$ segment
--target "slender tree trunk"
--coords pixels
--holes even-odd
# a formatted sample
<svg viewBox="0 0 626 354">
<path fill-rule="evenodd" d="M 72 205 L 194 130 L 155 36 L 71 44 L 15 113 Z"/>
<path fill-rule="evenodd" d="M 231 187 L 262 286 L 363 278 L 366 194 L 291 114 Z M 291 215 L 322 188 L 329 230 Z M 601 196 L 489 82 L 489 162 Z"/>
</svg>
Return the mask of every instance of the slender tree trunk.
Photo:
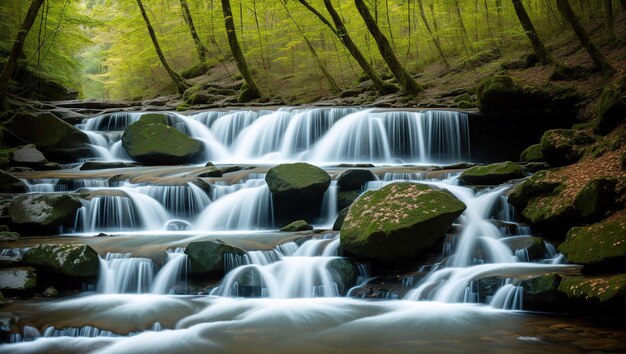
<svg viewBox="0 0 626 354">
<path fill-rule="evenodd" d="M 559 11 L 564 19 L 570 26 L 575 33 L 581 43 L 585 48 L 594 62 L 595 66 L 599 69 L 606 75 L 612 75 L 616 72 L 606 58 L 591 39 L 571 7 L 568 0 L 556 0 Z"/>
<path fill-rule="evenodd" d="M 521 24 L 524 29 L 526 34 L 532 45 L 536 56 L 538 60 L 541 65 L 547 65 L 553 62 L 552 58 L 538 35 L 532 22 L 525 9 L 521 0 L 512 0 L 513 5 L 518 18 Z"/>
<path fill-rule="evenodd" d="M 626 13 L 626 0 L 620 0 L 621 11 L 624 13 Z"/>
<path fill-rule="evenodd" d="M 30 5 L 25 18 L 17 34 L 5 65 L 0 75 L 0 111 L 8 110 L 8 105 L 6 97 L 9 83 L 13 76 L 17 67 L 17 62 L 19 58 L 23 53 L 23 49 L 27 35 L 35 21 L 40 8 L 45 0 L 33 0 Z"/>
<path fill-rule="evenodd" d="M 377 44 L 379 51 L 381 54 L 387 65 L 406 93 L 413 94 L 417 93 L 423 90 L 421 86 L 416 82 L 414 78 L 410 76 L 406 70 L 399 61 L 391 47 L 387 39 L 376 24 L 363 0 L 355 0 L 355 4 L 369 31 L 372 35 Z"/>
<path fill-rule="evenodd" d="M 432 31 L 427 19 L 424 9 L 422 0 L 416 0 L 420 11 L 420 16 L 424 24 L 426 29 L 430 36 L 436 48 L 438 53 L 444 64 L 448 69 L 450 66 L 444 54 L 438 37 Z"/>
<path fill-rule="evenodd" d="M 138 5 L 152 41 L 158 56 L 163 66 L 169 75 L 176 85 L 179 93 L 181 94 L 191 86 L 190 84 L 169 66 L 158 42 L 156 35 L 147 15 L 145 9 L 141 0 L 137 0 Z"/>
<path fill-rule="evenodd" d="M 454 0 L 454 4 L 458 20 L 459 26 L 462 36 L 460 36 L 459 40 L 460 40 L 464 48 L 465 48 L 465 42 L 467 41 L 469 48 L 469 50 L 473 53 L 474 49 L 468 36 L 467 30 L 464 23 L 459 3 L 459 0 Z M 469 58 L 469 52 L 468 54 L 467 52 L 468 56 Z"/>
<path fill-rule="evenodd" d="M 610 43 L 614 44 L 617 40 L 614 28 L 614 17 L 612 0 L 603 0 L 605 20 L 605 26 L 607 34 L 607 38 Z"/>
<path fill-rule="evenodd" d="M 183 17 L 189 28 L 193 41 L 194 41 L 200 62 L 203 63 L 206 61 L 206 55 L 208 51 L 204 46 L 197 33 L 188 5 L 186 0 L 179 0 L 182 9 Z"/>
<path fill-rule="evenodd" d="M 375 71 L 358 48 L 350 36 L 341 18 L 341 17 L 332 4 L 331 0 L 323 0 L 326 8 L 332 19 L 334 26 L 328 19 L 305 0 L 298 0 L 304 6 L 323 22 L 340 40 L 361 68 L 370 79 L 378 90 L 384 93 L 390 93 L 397 90 L 393 85 L 386 84 Z"/>
<path fill-rule="evenodd" d="M 393 34 L 390 18 L 389 8 L 389 4 L 388 0 L 385 0 L 386 19 L 389 31 L 392 47 L 395 51 L 396 50 L 396 46 Z"/>
<path fill-rule="evenodd" d="M 239 100 L 243 102 L 248 101 L 252 99 L 261 97 L 261 93 L 250 72 L 237 38 L 230 2 L 230 0 L 221 0 L 223 13 L 228 40 L 231 51 L 238 68 L 246 83 L 246 87 L 242 88 L 242 91 Z"/>
</svg>

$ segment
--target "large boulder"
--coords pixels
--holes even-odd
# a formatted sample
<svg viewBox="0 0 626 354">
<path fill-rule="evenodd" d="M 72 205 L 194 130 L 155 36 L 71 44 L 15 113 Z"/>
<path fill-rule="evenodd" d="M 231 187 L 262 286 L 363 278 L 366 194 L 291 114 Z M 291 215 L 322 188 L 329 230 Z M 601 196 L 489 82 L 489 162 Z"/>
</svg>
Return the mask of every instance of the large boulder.
<svg viewBox="0 0 626 354">
<path fill-rule="evenodd" d="M 333 225 L 332 231 L 340 231 L 344 221 L 349 209 L 350 208 L 346 207 L 339 212 L 337 217 Z"/>
<path fill-rule="evenodd" d="M 414 256 L 419 252 L 432 247 L 443 234 L 462 213 L 467 206 L 446 191 L 435 189 L 425 185 L 406 183 L 394 183 L 375 191 L 369 191 L 352 204 L 341 228 L 340 236 L 342 248 L 356 255 L 379 260 L 398 260 Z"/>
<path fill-rule="evenodd" d="M 585 220 L 592 220 L 600 218 L 615 204 L 616 194 L 616 182 L 614 179 L 604 178 L 597 178 L 588 182 L 576 196 L 574 202 L 574 206 L 578 212 L 578 215 Z"/>
<path fill-rule="evenodd" d="M 498 75 L 482 80 L 477 89 L 478 106 L 481 112 L 511 111 L 518 110 L 538 110 L 543 111 L 549 100 L 545 95 L 540 94 L 541 92 L 523 87 L 514 81 L 511 77 L 503 75 Z"/>
<path fill-rule="evenodd" d="M 29 267 L 17 267 L 11 268 L 0 269 L 0 290 L 7 294 L 21 294 L 26 292 L 33 291 L 37 284 L 37 278 L 36 269 Z"/>
<path fill-rule="evenodd" d="M 204 275 L 224 272 L 224 254 L 235 254 L 242 255 L 246 253 L 244 250 L 230 245 L 217 240 L 218 241 L 206 241 L 192 242 L 187 245 L 185 252 L 188 255 L 191 267 L 191 275 Z"/>
<path fill-rule="evenodd" d="M 579 276 L 563 278 L 558 287 L 558 291 L 566 296 L 568 300 L 584 303 L 586 305 L 598 305 L 619 306 L 611 309 L 614 310 L 623 309 L 626 299 L 626 274 L 617 274 L 619 275 L 599 276 Z"/>
<path fill-rule="evenodd" d="M 358 273 L 356 268 L 352 262 L 347 259 L 343 258 L 332 259 L 328 264 L 327 267 L 332 278 L 337 285 L 338 290 L 341 295 L 345 295 L 347 291 L 355 285 L 358 277 Z"/>
<path fill-rule="evenodd" d="M 86 134 L 73 126 L 63 121 L 50 113 L 31 113 L 29 114 L 18 114 L 11 121 L 7 123 L 7 128 L 16 136 L 26 142 L 33 144 L 48 157 L 65 161 L 75 161 L 76 158 L 84 157 L 88 157 L 92 155 L 92 150 L 88 144 L 90 144 L 90 139 Z"/>
<path fill-rule="evenodd" d="M 520 156 L 520 161 L 525 162 L 540 162 L 544 161 L 544 160 L 543 154 L 541 148 L 541 144 L 535 144 L 530 146 L 523 151 L 522 152 Z"/>
<path fill-rule="evenodd" d="M 626 76 L 622 76 L 613 84 L 605 87 L 599 100 L 598 109 L 598 118 L 595 120 L 593 128 L 594 132 L 601 134 L 606 134 L 626 119 Z"/>
<path fill-rule="evenodd" d="M 42 244 L 28 250 L 23 257 L 23 262 L 29 265 L 69 277 L 91 277 L 98 275 L 99 265 L 99 259 L 98 254 L 91 246 L 79 244 Z"/>
<path fill-rule="evenodd" d="M 520 210 L 525 208 L 532 199 L 538 196 L 547 195 L 554 193 L 557 190 L 562 188 L 562 183 L 555 181 L 549 179 L 547 171 L 540 171 L 522 182 L 514 186 L 508 193 L 508 201 Z"/>
<path fill-rule="evenodd" d="M 8 173 L 4 171 L 0 170 L 0 193 L 24 193 L 28 191 L 28 186 L 23 182 L 19 179 Z"/>
<path fill-rule="evenodd" d="M 502 238 L 501 242 L 506 245 L 515 253 L 519 251 L 524 251 L 527 255 L 529 261 L 538 260 L 544 259 L 545 253 L 545 245 L 543 239 L 540 237 L 516 236 Z"/>
<path fill-rule="evenodd" d="M 337 208 L 340 209 L 348 208 L 361 194 L 361 190 L 351 190 L 347 191 L 341 190 L 337 193 Z"/>
<path fill-rule="evenodd" d="M 524 289 L 524 310 L 547 311 L 553 311 L 557 308 L 563 305 L 562 302 L 563 295 L 557 290 L 561 280 L 561 278 L 558 274 L 549 274 L 522 281 L 521 285 Z"/>
<path fill-rule="evenodd" d="M 293 232 L 302 231 L 313 230 L 313 226 L 309 224 L 304 220 L 297 220 L 285 226 L 280 229 L 281 232 Z"/>
<path fill-rule="evenodd" d="M 76 197 L 68 194 L 53 194 L 37 193 L 31 194 L 23 195 L 13 199 L 8 209 L 8 214 L 11 218 L 12 223 L 23 233 L 40 235 L 57 233 L 62 226 L 72 226 L 75 220 L 76 212 L 82 205 L 81 201 Z"/>
<path fill-rule="evenodd" d="M 510 161 L 499 163 L 483 166 L 477 166 L 467 169 L 460 176 L 461 183 L 472 185 L 493 185 L 500 184 L 509 180 L 524 177 L 524 174 L 521 168 L 517 165 Z"/>
<path fill-rule="evenodd" d="M 592 267 L 597 266 L 602 266 L 609 268 L 612 266 L 620 267 L 625 271 L 624 264 L 626 257 L 626 214 L 622 213 L 613 216 L 603 221 L 588 226 L 572 228 L 566 235 L 566 241 L 559 246 L 559 251 L 564 254 L 569 262 L 581 264 Z"/>
<path fill-rule="evenodd" d="M 337 181 L 340 189 L 345 190 L 360 190 L 367 182 L 377 180 L 376 176 L 369 170 L 363 169 L 351 169 L 345 171 L 338 176 Z"/>
<path fill-rule="evenodd" d="M 45 157 L 40 151 L 36 149 L 35 145 L 29 144 L 30 145 L 21 146 L 15 149 L 13 152 L 11 160 L 11 164 L 17 166 L 22 166 L 35 168 L 37 169 L 48 163 L 48 161 Z"/>
<path fill-rule="evenodd" d="M 143 116 L 136 122 L 127 127 L 122 137 L 122 144 L 125 150 L 131 158 L 144 164 L 159 165 L 159 164 L 166 165 L 192 163 L 200 162 L 203 158 L 205 148 L 203 142 L 192 138 L 172 127 L 168 125 L 168 120 L 165 115 L 157 114 L 148 114 Z"/>
<path fill-rule="evenodd" d="M 553 166 L 563 166 L 577 162 L 585 153 L 589 145 L 595 142 L 594 137 L 585 132 L 571 129 L 556 129 L 545 132 L 541 139 L 541 151 L 546 162 Z"/>
<path fill-rule="evenodd" d="M 294 163 L 290 164 L 283 164 L 273 167 L 267 173 L 265 179 L 274 199 L 287 200 L 304 202 L 322 198 L 330 184 L 331 178 L 325 171 L 318 167 L 305 163 Z"/>
</svg>

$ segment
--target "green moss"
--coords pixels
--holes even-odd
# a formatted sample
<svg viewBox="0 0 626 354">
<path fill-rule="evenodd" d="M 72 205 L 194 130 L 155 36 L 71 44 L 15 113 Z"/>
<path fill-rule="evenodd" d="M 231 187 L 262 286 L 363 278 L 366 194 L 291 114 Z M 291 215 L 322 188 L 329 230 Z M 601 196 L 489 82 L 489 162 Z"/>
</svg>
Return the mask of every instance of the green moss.
<svg viewBox="0 0 626 354">
<path fill-rule="evenodd" d="M 91 246 L 76 244 L 42 244 L 28 250 L 23 259 L 24 263 L 38 267 L 42 267 L 63 275 L 73 277 L 83 277 L 94 276 L 98 274 L 99 264 L 99 258 L 97 252 Z"/>
<path fill-rule="evenodd" d="M 465 205 L 446 191 L 438 190 L 425 185 L 406 183 L 395 183 L 384 187 L 380 190 L 367 192 L 356 201 L 351 206 L 341 228 L 341 244 L 343 248 L 355 254 L 376 259 L 392 259 L 409 257 L 415 255 L 419 251 L 430 247 L 449 227 L 452 223 L 465 209 Z"/>
<path fill-rule="evenodd" d="M 545 132 L 541 139 L 541 150 L 546 162 L 554 166 L 561 166 L 577 162 L 585 153 L 589 149 L 589 145 L 595 142 L 594 137 L 583 131 L 568 129 L 558 129 Z"/>
<path fill-rule="evenodd" d="M 465 184 L 499 184 L 512 179 L 525 177 L 522 169 L 511 161 L 500 163 L 481 166 L 475 166 L 464 171 L 460 176 L 460 180 Z"/>
<path fill-rule="evenodd" d="M 520 161 L 527 162 L 539 162 L 543 161 L 543 154 L 541 150 L 541 144 L 536 144 L 530 146 L 523 151 L 520 156 Z"/>
<path fill-rule="evenodd" d="M 265 179 L 272 194 L 275 198 L 284 199 L 292 199 L 304 201 L 320 198 L 327 189 L 330 184 L 331 178 L 323 169 L 306 163 L 295 163 L 291 164 L 281 164 L 270 169 L 266 175 Z"/>
<path fill-rule="evenodd" d="M 513 187 L 509 195 L 509 202 L 513 204 L 516 207 L 521 209 L 525 208 L 529 201 L 533 198 L 539 196 L 552 194 L 558 188 L 563 184 L 559 182 L 549 181 L 546 179 L 548 175 L 547 171 L 540 171 L 535 174 L 521 183 Z"/>
<path fill-rule="evenodd" d="M 616 192 L 615 194 L 616 180 L 605 178 L 598 178 L 587 183 L 577 195 L 574 201 L 574 205 L 579 214 L 583 219 L 587 220 L 598 217 L 611 208 L 615 202 Z"/>
<path fill-rule="evenodd" d="M 211 65 L 210 65 L 206 63 L 198 63 L 182 71 L 181 72 L 180 74 L 183 78 L 188 79 L 194 78 L 202 75 L 206 73 L 211 69 Z"/>
<path fill-rule="evenodd" d="M 302 231 L 313 230 L 313 227 L 304 220 L 297 220 L 287 225 L 280 229 L 281 232 L 293 232 Z"/>
<path fill-rule="evenodd" d="M 188 255 L 191 267 L 191 273 L 195 275 L 200 275 L 212 273 L 224 272 L 224 255 L 229 253 L 242 255 L 246 252 L 241 249 L 224 243 L 220 241 L 201 241 L 199 242 L 192 242 L 187 245 L 185 252 Z"/>
<path fill-rule="evenodd" d="M 186 103 L 183 103 L 176 107 L 176 111 L 185 111 L 190 109 L 191 107 L 190 105 Z"/>
<path fill-rule="evenodd" d="M 559 251 L 565 255 L 570 262 L 588 265 L 589 264 L 594 264 L 622 262 L 626 259 L 626 221 L 622 218 L 611 218 L 589 226 L 581 227 L 573 227 L 567 234 L 566 241 L 559 246 Z"/>
<path fill-rule="evenodd" d="M 168 118 L 165 114 L 155 113 L 150 113 L 146 114 L 143 114 L 140 118 L 140 120 L 146 123 L 151 124 L 163 124 L 167 125 L 168 123 Z"/>
<path fill-rule="evenodd" d="M 623 305 L 626 298 L 626 274 L 597 277 L 585 277 L 583 276 L 564 278 L 559 285 L 558 290 L 569 298 L 583 300 L 587 302 L 593 301 L 601 303 L 612 302 Z"/>
<path fill-rule="evenodd" d="M 597 133 L 604 134 L 608 133 L 619 124 L 623 122 L 626 116 L 626 76 L 622 76 L 614 84 L 605 87 L 599 100 L 598 107 L 598 117 L 594 122 L 593 130 Z"/>
</svg>

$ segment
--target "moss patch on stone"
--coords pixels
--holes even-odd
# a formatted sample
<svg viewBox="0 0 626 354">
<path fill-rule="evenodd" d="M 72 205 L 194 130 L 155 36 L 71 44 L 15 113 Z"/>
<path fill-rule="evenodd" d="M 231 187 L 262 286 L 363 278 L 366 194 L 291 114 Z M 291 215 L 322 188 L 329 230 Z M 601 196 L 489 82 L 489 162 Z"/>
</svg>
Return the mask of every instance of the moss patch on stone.
<svg viewBox="0 0 626 354">
<path fill-rule="evenodd" d="M 24 256 L 23 262 L 32 266 L 44 268 L 69 277 L 82 277 L 97 276 L 99 268 L 99 258 L 97 252 L 91 247 L 87 245 L 75 244 L 42 244 L 28 250 Z"/>
<path fill-rule="evenodd" d="M 626 298 L 626 274 L 620 274 L 618 275 L 591 277 L 582 276 L 565 278 L 561 280 L 558 290 L 570 299 L 582 300 L 586 302 L 594 302 L 605 303 L 609 302 L 623 305 Z"/>
<path fill-rule="evenodd" d="M 304 220 L 297 220 L 285 226 L 280 229 L 281 232 L 293 232 L 302 231 L 313 230 L 313 226 L 309 224 Z"/>
<path fill-rule="evenodd" d="M 460 179 L 464 184 L 477 185 L 492 185 L 499 184 L 512 179 L 525 177 L 522 169 L 511 161 L 504 162 L 482 166 L 475 166 L 466 170 L 460 175 Z"/>
<path fill-rule="evenodd" d="M 214 273 L 223 273 L 224 269 L 224 255 L 229 253 L 242 255 L 246 252 L 239 248 L 229 245 L 218 240 L 219 241 L 206 241 L 192 242 L 187 245 L 185 252 L 188 255 L 191 267 L 191 275 L 202 275 Z"/>
<path fill-rule="evenodd" d="M 541 151 L 544 157 L 545 161 L 554 166 L 562 166 L 574 163 L 581 159 L 589 148 L 595 141 L 594 137 L 584 131 L 569 129 L 556 129 L 545 132 L 541 139 Z"/>
<path fill-rule="evenodd" d="M 595 133 L 606 134 L 616 127 L 618 124 L 623 123 L 626 118 L 626 75 L 620 77 L 616 82 L 604 88 L 598 103 L 598 117 L 594 122 L 593 129 Z"/>
<path fill-rule="evenodd" d="M 542 152 L 541 148 L 541 144 L 536 144 L 530 146 L 523 151 L 520 156 L 520 161 L 525 162 L 539 162 L 544 161 L 543 153 Z"/>
<path fill-rule="evenodd" d="M 281 164 L 270 169 L 266 175 L 265 179 L 274 198 L 306 201 L 321 198 L 330 185 L 331 178 L 323 169 L 306 163 L 295 163 L 291 164 Z"/>
</svg>

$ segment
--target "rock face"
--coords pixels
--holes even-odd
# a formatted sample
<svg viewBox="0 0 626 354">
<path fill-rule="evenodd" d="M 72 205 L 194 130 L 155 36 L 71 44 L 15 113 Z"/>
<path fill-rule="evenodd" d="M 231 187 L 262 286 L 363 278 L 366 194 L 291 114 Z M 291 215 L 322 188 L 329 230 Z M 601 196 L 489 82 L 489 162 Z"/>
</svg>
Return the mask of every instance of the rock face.
<svg viewBox="0 0 626 354">
<path fill-rule="evenodd" d="M 477 166 L 467 169 L 460 175 L 460 179 L 464 184 L 475 185 L 493 185 L 502 183 L 509 180 L 524 177 L 524 174 L 521 168 L 512 162 L 508 161 L 507 162 L 492 164 L 484 166 Z"/>
<path fill-rule="evenodd" d="M 545 247 L 543 239 L 539 237 L 514 236 L 510 237 L 502 238 L 501 242 L 508 246 L 514 252 L 520 250 L 525 250 L 527 254 L 530 261 L 543 259 L 545 252 Z"/>
<path fill-rule="evenodd" d="M 606 134 L 622 122 L 624 122 L 626 115 L 626 76 L 622 76 L 613 84 L 606 87 L 605 88 L 600 98 L 598 108 L 598 117 L 594 123 L 593 129 L 595 133 Z"/>
<path fill-rule="evenodd" d="M 591 305 L 603 304 L 623 306 L 626 299 L 626 274 L 620 274 L 608 276 L 583 276 L 571 277 L 562 279 L 558 288 L 559 292 L 563 294 L 570 300 L 576 300 Z"/>
<path fill-rule="evenodd" d="M 17 267 L 15 268 L 10 268 L 0 269 L 0 290 L 6 293 L 21 293 L 31 291 L 36 287 L 37 281 L 36 269 L 29 267 Z"/>
<path fill-rule="evenodd" d="M 76 212 L 82 205 L 81 201 L 77 197 L 67 194 L 48 194 L 40 193 L 38 194 L 30 194 L 17 197 L 12 201 L 8 210 L 8 214 L 11 218 L 12 223 L 21 231 L 30 234 L 48 234 L 58 232 L 60 226 L 72 226 L 75 218 Z"/>
<path fill-rule="evenodd" d="M 245 254 L 245 251 L 241 249 L 224 243 L 220 241 L 202 241 L 200 242 L 192 242 L 187 245 L 185 252 L 189 258 L 191 266 L 191 275 L 204 275 L 214 273 L 224 273 L 224 254 L 230 253 L 239 254 Z"/>
<path fill-rule="evenodd" d="M 325 192 L 329 187 L 331 179 L 329 175 L 322 169 L 307 163 L 294 163 L 292 164 L 281 164 L 270 169 L 267 173 L 265 179 L 271 192 L 273 197 L 280 200 L 303 201 L 303 202 L 322 198 Z"/>
<path fill-rule="evenodd" d="M 97 253 L 94 249 L 87 245 L 75 244 L 43 244 L 32 248 L 27 251 L 23 258 L 23 262 L 29 265 L 50 270 L 56 273 L 70 277 L 89 277 L 98 275 L 99 265 L 99 258 Z"/>
<path fill-rule="evenodd" d="M 591 266 L 602 266 L 606 267 L 623 265 L 626 260 L 626 218 L 626 214 L 622 213 L 621 215 L 616 215 L 606 220 L 592 225 L 581 227 L 573 227 L 567 234 L 566 241 L 559 246 L 559 251 L 564 254 L 569 262 Z"/>
<path fill-rule="evenodd" d="M 351 169 L 345 171 L 339 175 L 337 179 L 340 189 L 345 190 L 360 190 L 366 182 L 377 180 L 376 176 L 369 170 L 363 169 Z"/>
<path fill-rule="evenodd" d="M 521 284 L 524 288 L 524 309 L 542 311 L 553 311 L 561 305 L 563 296 L 558 290 L 561 279 L 559 275 L 553 274 L 549 274 L 522 281 Z"/>
<path fill-rule="evenodd" d="M 28 191 L 28 186 L 23 182 L 17 178 L 10 174 L 1 170 L 0 171 L 0 193 L 24 193 Z"/>
<path fill-rule="evenodd" d="M 520 156 L 520 161 L 525 162 L 540 162 L 544 161 L 543 153 L 542 152 L 541 148 L 541 144 L 536 144 L 530 146 L 523 151 Z"/>
<path fill-rule="evenodd" d="M 420 251 L 431 247 L 465 209 L 465 205 L 449 193 L 423 185 L 407 183 L 394 183 L 376 191 L 367 192 L 352 205 L 349 210 L 342 226 L 340 236 L 342 248 L 356 255 L 379 260 L 397 260 L 414 256 Z"/>
<path fill-rule="evenodd" d="M 595 141 L 592 136 L 582 131 L 567 129 L 557 129 L 545 132 L 541 139 L 541 150 L 546 162 L 553 166 L 563 166 L 577 162 L 584 154 L 586 147 Z"/>
<path fill-rule="evenodd" d="M 349 209 L 350 208 L 346 207 L 339 212 L 337 217 L 333 225 L 333 231 L 340 231 L 344 221 Z"/>
<path fill-rule="evenodd" d="M 608 178 L 597 178 L 587 183 L 577 195 L 574 201 L 574 206 L 578 212 L 579 215 L 585 220 L 592 220 L 601 217 L 608 210 L 610 210 L 613 205 L 616 198 L 616 181 Z"/>
<path fill-rule="evenodd" d="M 167 124 L 167 117 L 159 114 L 149 114 L 143 116 L 136 122 L 128 126 L 122 137 L 122 145 L 130 157 L 139 162 L 152 165 L 159 164 L 167 165 L 199 162 L 203 157 L 205 147 L 202 142 L 191 138 Z"/>
<path fill-rule="evenodd" d="M 285 232 L 293 232 L 302 231 L 313 230 L 313 226 L 309 224 L 304 220 L 297 220 L 287 225 L 280 229 L 280 231 Z"/>
<path fill-rule="evenodd" d="M 89 137 L 83 132 L 71 125 L 61 120 L 50 113 L 36 113 L 31 114 L 19 114 L 7 123 L 7 127 L 13 134 L 27 142 L 33 144 L 49 158 L 67 161 L 73 161 L 77 158 L 83 157 L 87 157 L 91 155 L 91 149 L 88 145 L 90 141 Z"/>
</svg>

